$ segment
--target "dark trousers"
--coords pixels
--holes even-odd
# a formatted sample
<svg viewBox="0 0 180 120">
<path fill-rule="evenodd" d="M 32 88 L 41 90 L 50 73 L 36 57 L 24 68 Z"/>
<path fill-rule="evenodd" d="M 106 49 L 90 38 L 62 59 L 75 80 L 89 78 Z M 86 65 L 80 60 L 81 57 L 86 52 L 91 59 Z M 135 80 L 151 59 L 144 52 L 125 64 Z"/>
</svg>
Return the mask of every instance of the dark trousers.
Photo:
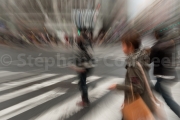
<svg viewBox="0 0 180 120">
<path fill-rule="evenodd" d="M 157 83 L 155 85 L 155 90 L 160 94 L 161 94 L 166 103 L 175 114 L 179 117 L 180 117 L 180 106 L 174 101 L 172 97 L 171 92 L 167 87 L 166 89 L 166 86 L 161 83 L 165 82 L 166 81 L 162 78 L 157 78 Z M 168 80 L 169 82 L 171 81 L 169 80 Z"/>
<path fill-rule="evenodd" d="M 84 102 L 89 103 L 88 92 L 88 87 L 86 83 L 86 79 L 89 74 L 90 70 L 91 69 L 86 69 L 86 71 L 81 73 L 79 73 L 79 80 L 80 78 L 79 83 L 79 88 L 81 92 L 82 100 Z"/>
</svg>

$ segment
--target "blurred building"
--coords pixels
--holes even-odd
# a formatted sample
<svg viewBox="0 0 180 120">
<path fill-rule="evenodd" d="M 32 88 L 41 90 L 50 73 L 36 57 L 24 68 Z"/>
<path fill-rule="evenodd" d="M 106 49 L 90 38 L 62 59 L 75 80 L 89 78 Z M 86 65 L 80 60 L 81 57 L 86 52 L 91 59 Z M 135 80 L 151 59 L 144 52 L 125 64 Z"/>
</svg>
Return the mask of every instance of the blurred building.
<svg viewBox="0 0 180 120">
<path fill-rule="evenodd" d="M 168 21 L 169 24 L 179 20 L 180 8 L 180 1 L 178 0 L 157 0 L 155 1 L 141 12 L 138 16 L 131 21 L 131 22 L 135 28 L 139 30 L 141 33 L 145 33 L 152 30 L 157 26 L 163 24 L 163 23 Z"/>
<path fill-rule="evenodd" d="M 121 21 L 121 19 L 126 20 L 127 18 L 127 0 L 2 0 L 0 6 L 0 19 L 5 22 L 9 31 L 16 35 L 19 31 L 30 30 L 35 31 L 39 30 L 40 31 L 44 31 L 44 27 L 46 27 L 47 31 L 52 34 L 57 34 L 55 35 L 62 39 L 64 34 L 71 36 L 77 33 L 77 29 L 82 29 L 84 28 L 89 29 L 94 32 L 94 36 L 98 35 L 100 30 L 107 31 L 114 24 Z"/>
<path fill-rule="evenodd" d="M 104 31 L 104 36 L 102 40 L 103 42 L 108 43 L 114 42 L 118 40 L 120 36 L 123 32 L 124 29 L 127 24 L 128 18 L 128 0 L 104 0 L 103 2 L 104 6 L 103 10 L 104 16 L 103 22 L 103 26 L 102 30 Z M 112 4 L 113 3 L 115 4 Z"/>
</svg>

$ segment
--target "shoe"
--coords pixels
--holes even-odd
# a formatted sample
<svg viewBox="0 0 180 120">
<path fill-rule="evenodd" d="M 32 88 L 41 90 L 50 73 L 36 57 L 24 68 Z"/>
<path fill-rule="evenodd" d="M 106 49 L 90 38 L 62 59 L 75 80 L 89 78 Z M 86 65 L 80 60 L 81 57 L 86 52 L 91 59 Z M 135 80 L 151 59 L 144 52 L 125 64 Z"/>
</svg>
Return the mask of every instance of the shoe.
<svg viewBox="0 0 180 120">
<path fill-rule="evenodd" d="M 89 103 L 82 101 L 80 102 L 78 102 L 77 105 L 81 107 L 88 107 L 90 103 Z"/>
</svg>

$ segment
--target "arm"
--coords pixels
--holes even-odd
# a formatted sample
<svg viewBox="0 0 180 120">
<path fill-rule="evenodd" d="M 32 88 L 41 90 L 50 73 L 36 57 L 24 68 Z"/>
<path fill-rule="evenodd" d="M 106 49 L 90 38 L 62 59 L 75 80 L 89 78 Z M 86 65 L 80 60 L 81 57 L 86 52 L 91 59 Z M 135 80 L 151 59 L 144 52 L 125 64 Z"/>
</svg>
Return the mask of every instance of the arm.
<svg viewBox="0 0 180 120">
<path fill-rule="evenodd" d="M 131 83 L 132 85 L 133 91 L 136 95 L 136 93 L 141 94 L 144 92 L 144 81 L 142 77 L 139 77 L 142 75 L 138 69 L 134 68 L 128 68 L 129 70 L 128 69 L 129 74 L 128 72 L 127 76 L 130 76 L 125 78 L 129 80 L 130 78 L 130 83 L 131 81 L 130 85 L 115 84 L 110 87 L 110 89 L 114 89 L 121 90 L 128 92 L 131 92 Z"/>
<path fill-rule="evenodd" d="M 127 85 L 125 85 L 117 84 L 116 87 L 117 91 L 118 90 L 130 91 L 131 89 L 131 87 Z"/>
<path fill-rule="evenodd" d="M 162 50 L 164 50 L 168 48 L 169 47 L 170 47 L 174 46 L 175 42 L 174 40 L 169 40 L 171 41 L 167 41 L 162 43 L 157 46 L 157 49 Z"/>
<path fill-rule="evenodd" d="M 134 93 L 137 94 L 135 93 L 142 94 L 144 91 L 144 84 L 138 77 L 135 79 L 139 80 L 135 82 L 136 81 L 131 81 L 133 90 Z M 131 86 L 130 85 L 126 85 L 116 84 L 116 89 L 119 90 L 123 90 L 127 92 L 131 92 Z"/>
<path fill-rule="evenodd" d="M 126 91 L 130 91 L 131 89 L 131 87 L 127 85 L 117 84 L 112 84 L 109 88 L 109 90 L 114 90 L 114 89 Z"/>
<path fill-rule="evenodd" d="M 80 67 L 78 67 L 74 65 L 73 64 L 70 68 L 75 71 L 80 72 L 85 72 L 85 69 Z"/>
</svg>

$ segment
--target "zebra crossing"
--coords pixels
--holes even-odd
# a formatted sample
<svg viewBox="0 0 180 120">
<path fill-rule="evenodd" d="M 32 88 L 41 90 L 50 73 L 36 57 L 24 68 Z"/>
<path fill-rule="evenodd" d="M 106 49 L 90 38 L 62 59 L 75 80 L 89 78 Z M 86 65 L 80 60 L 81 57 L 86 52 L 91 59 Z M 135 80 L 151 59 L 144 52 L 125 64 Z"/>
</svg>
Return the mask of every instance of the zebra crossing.
<svg viewBox="0 0 180 120">
<path fill-rule="evenodd" d="M 79 95 L 77 94 L 73 96 L 63 103 L 58 104 L 58 105 L 44 113 L 39 117 L 35 118 L 38 120 L 51 119 L 56 120 L 60 120 L 67 119 L 71 114 L 72 113 L 76 113 L 82 109 L 82 108 L 76 106 L 76 103 L 79 99 Z M 104 95 L 108 92 L 107 87 L 108 89 L 108 86 L 114 82 L 118 82 L 119 79 L 117 78 L 111 79 L 111 81 L 109 81 L 109 78 L 104 80 L 100 83 L 98 83 L 97 87 L 94 89 L 92 89 L 89 91 L 90 101 L 93 102 Z M 64 110 L 65 110 L 67 111 L 65 112 L 60 112 Z M 92 97 L 93 95 L 93 99 Z M 73 98 L 73 102 L 72 100 Z"/>
<path fill-rule="evenodd" d="M 89 87 L 89 97 L 91 104 L 89 107 L 85 108 L 80 107 L 75 104 L 81 100 L 80 93 L 77 85 L 78 83 L 78 79 L 76 75 L 72 74 L 65 74 L 67 75 L 52 73 L 47 73 L 42 71 L 38 74 L 18 79 L 16 80 L 11 80 L 0 84 L 0 120 L 34 120 L 117 120 L 121 118 L 121 112 L 120 112 L 124 97 L 123 92 L 115 91 L 110 91 L 107 89 L 111 84 L 116 83 L 122 83 L 124 80 L 124 78 L 114 77 L 108 77 L 93 75 L 87 78 L 87 83 Z M 8 71 L 0 71 L 0 73 L 4 73 Z M 177 90 L 179 85 L 180 84 L 176 85 Z M 173 119 L 176 120 L 176 118 Z"/>
<path fill-rule="evenodd" d="M 37 120 L 63 120 L 67 119 L 71 116 L 82 110 L 83 108 L 77 106 L 76 103 L 80 101 L 81 99 L 79 91 L 77 87 L 77 79 L 76 75 L 60 75 L 52 73 L 43 73 L 43 72 L 38 75 L 28 77 L 24 79 L 23 78 L 18 80 L 13 80 L 0 84 L 0 119 L 3 120 L 11 119 L 14 120 L 19 120 L 20 118 L 24 120 L 28 119 Z M 124 78 L 109 77 L 95 76 L 91 76 L 87 78 L 87 82 L 89 85 L 89 92 L 90 100 L 93 104 L 96 100 L 109 93 L 108 86 L 113 83 L 122 82 Z M 56 101 L 54 105 L 46 109 L 42 109 L 47 106 L 54 101 Z M 36 113 L 36 108 L 37 110 L 41 109 L 43 110 Z M 95 87 L 91 87 L 94 83 Z M 28 112 L 29 116 L 25 116 Z M 2 71 L 1 73 L 6 72 L 8 71 Z M 62 98 L 59 102 L 58 100 Z"/>
</svg>

